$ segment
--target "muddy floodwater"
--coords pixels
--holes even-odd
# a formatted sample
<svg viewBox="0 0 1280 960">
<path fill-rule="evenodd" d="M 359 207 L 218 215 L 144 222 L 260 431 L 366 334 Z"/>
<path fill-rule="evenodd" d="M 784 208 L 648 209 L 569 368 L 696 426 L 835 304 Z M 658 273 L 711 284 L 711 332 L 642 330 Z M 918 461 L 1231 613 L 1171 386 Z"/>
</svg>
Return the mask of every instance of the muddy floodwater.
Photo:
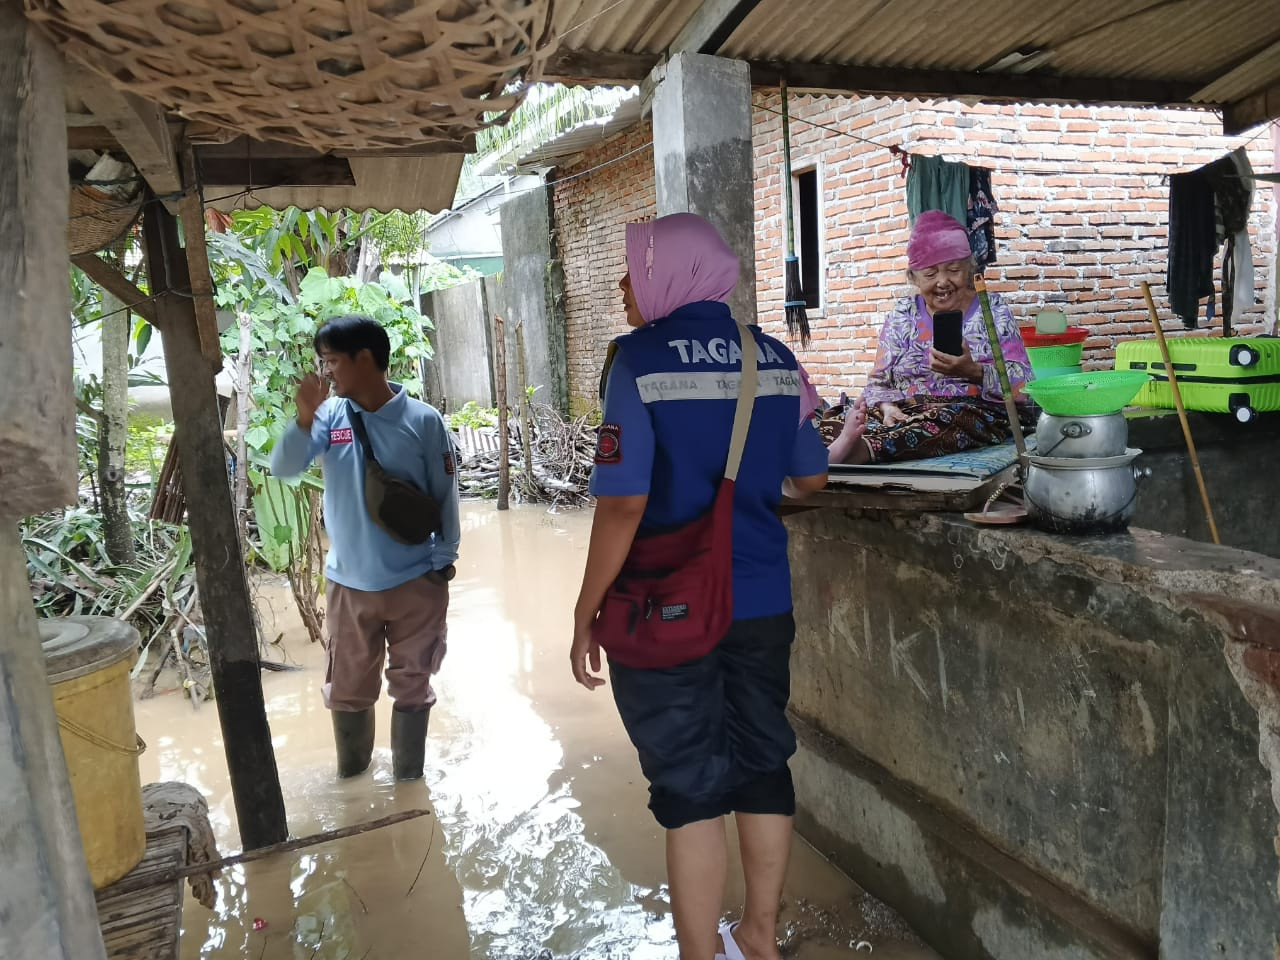
<svg viewBox="0 0 1280 960">
<path fill-rule="evenodd" d="M 286 586 L 277 580 L 258 581 L 260 603 L 270 635 L 282 638 L 279 656 L 299 669 L 263 675 L 268 712 L 292 836 L 300 837 L 421 807 L 432 815 L 223 871 L 214 911 L 186 898 L 181 957 L 263 960 L 677 960 L 659 831 L 646 808 L 646 788 L 606 686 L 590 694 L 573 683 L 567 661 L 570 615 L 585 556 L 591 515 L 522 508 L 499 515 L 489 503 L 463 505 L 463 551 L 451 597 L 449 651 L 436 685 L 440 702 L 431 715 L 425 783 L 395 784 L 391 778 L 388 738 L 390 703 L 380 703 L 378 744 L 371 772 L 348 781 L 336 780 L 330 719 L 319 698 L 324 653 L 306 639 Z M 780 930 L 787 956 L 809 960 L 846 956 L 898 960 L 938 957 L 916 942 L 894 916 L 797 838 Z M 208 703 L 196 712 L 177 690 L 137 703 L 138 730 L 151 746 L 141 759 L 143 781 L 180 780 L 197 787 L 208 800 L 221 855 L 239 850 L 239 842 L 215 709 Z M 743 898 L 735 856 L 725 903 L 731 917 Z"/>
</svg>

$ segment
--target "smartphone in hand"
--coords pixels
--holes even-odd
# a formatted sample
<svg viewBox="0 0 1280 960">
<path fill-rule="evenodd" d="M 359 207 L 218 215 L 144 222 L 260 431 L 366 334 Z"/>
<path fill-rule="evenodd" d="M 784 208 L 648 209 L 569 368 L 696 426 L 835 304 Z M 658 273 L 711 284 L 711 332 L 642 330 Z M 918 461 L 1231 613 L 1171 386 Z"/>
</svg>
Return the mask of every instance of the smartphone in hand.
<svg viewBox="0 0 1280 960">
<path fill-rule="evenodd" d="M 954 356 L 961 356 L 964 351 L 963 328 L 963 314 L 959 311 L 948 311 L 935 314 L 933 318 L 934 347 L 941 352 Z"/>
</svg>

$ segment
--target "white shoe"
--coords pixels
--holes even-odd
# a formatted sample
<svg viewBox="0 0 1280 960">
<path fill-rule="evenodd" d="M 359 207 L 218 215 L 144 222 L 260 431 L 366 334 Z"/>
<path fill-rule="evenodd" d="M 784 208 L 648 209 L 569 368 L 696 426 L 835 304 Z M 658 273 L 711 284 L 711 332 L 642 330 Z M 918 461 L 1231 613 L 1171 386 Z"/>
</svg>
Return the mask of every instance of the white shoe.
<svg viewBox="0 0 1280 960">
<path fill-rule="evenodd" d="M 725 953 L 717 956 L 717 960 L 722 957 L 726 960 L 746 960 L 745 956 L 734 940 L 733 931 L 738 926 L 737 922 L 726 922 L 721 924 L 718 931 L 724 945 Z"/>
</svg>

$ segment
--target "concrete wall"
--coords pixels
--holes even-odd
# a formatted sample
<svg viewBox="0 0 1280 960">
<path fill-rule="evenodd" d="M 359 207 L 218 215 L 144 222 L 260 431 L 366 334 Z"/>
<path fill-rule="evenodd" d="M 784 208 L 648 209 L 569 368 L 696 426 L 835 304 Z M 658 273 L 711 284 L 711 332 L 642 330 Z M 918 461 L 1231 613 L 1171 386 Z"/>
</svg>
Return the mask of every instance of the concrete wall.
<svg viewBox="0 0 1280 960">
<path fill-rule="evenodd" d="M 491 346 L 491 312 L 487 304 L 485 280 L 479 280 L 424 295 L 423 309 L 436 327 L 428 334 L 435 355 L 427 365 L 426 390 L 431 401 L 446 411 L 456 410 L 471 401 L 486 407 L 494 406 Z"/>
<path fill-rule="evenodd" d="M 1280 715 L 1280 671 L 1257 661 L 1248 698 L 1231 671 L 1241 649 L 1259 643 L 1256 622 L 1280 624 L 1280 561 L 1147 533 L 1088 540 L 1051 537 L 1028 530 L 979 528 L 941 515 L 872 518 L 828 508 L 790 517 L 798 635 L 793 662 L 793 699 L 802 745 L 794 765 L 802 831 L 871 891 L 896 907 L 948 960 L 1100 957 L 1257 960 L 1272 956 L 1280 926 L 1275 838 L 1278 817 L 1267 769 L 1259 762 L 1261 707 L 1268 732 Z M 1213 606 L 1261 611 L 1253 627 L 1227 624 Z M 1280 770 L 1280 737 L 1269 735 L 1272 765 Z"/>
<path fill-rule="evenodd" d="M 504 264 L 503 290 L 509 324 L 522 324 L 525 350 L 527 384 L 540 388 L 534 398 L 565 413 L 569 410 L 566 372 L 565 307 L 565 281 L 562 263 L 556 251 L 549 189 L 528 192 L 512 198 L 502 207 L 502 237 Z"/>
</svg>

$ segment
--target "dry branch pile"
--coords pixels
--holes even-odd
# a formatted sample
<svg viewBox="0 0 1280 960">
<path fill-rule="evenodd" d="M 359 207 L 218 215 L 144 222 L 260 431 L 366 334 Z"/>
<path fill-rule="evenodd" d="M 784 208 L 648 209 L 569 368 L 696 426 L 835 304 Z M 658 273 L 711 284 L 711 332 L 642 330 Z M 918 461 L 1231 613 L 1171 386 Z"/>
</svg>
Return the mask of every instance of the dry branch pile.
<svg viewBox="0 0 1280 960">
<path fill-rule="evenodd" d="M 530 456 L 533 470 L 526 469 L 523 431 L 518 419 L 512 418 L 510 434 L 511 493 L 518 502 L 537 502 L 576 507 L 588 505 L 591 500 L 587 490 L 594 459 L 596 433 L 584 416 L 566 421 L 550 406 L 534 402 L 531 406 Z M 463 438 L 460 489 L 464 497 L 494 498 L 497 494 L 499 471 L 499 454 L 496 431 L 489 427 L 490 443 L 476 443 L 469 437 Z"/>
</svg>

